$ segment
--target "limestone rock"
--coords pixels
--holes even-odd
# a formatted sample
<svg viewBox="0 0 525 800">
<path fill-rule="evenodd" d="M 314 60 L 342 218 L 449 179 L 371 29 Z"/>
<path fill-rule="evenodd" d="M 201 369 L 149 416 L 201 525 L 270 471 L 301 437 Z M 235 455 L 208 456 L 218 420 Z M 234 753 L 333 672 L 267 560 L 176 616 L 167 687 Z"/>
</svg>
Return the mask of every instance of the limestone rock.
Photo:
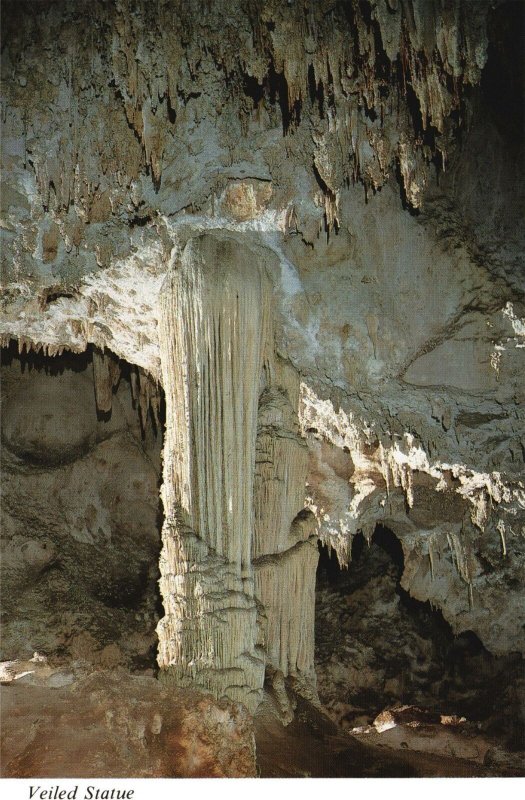
<svg viewBox="0 0 525 800">
<path fill-rule="evenodd" d="M 2 428 L 4 441 L 7 447 L 21 457 L 37 463 L 56 465 L 84 455 L 94 443 L 96 435 L 96 417 L 94 413 L 94 399 L 91 382 L 86 383 L 83 377 L 74 383 L 68 374 L 52 375 L 41 372 L 34 376 L 26 376 L 17 390 L 10 395 L 3 410 Z M 37 408 L 45 408 L 45 413 L 34 413 Z"/>
<path fill-rule="evenodd" d="M 161 585 L 167 614 L 159 625 L 160 644 L 159 665 L 184 686 L 191 680 L 221 696 L 225 694 L 255 708 L 262 689 L 265 660 L 285 675 L 303 673 L 306 680 L 313 681 L 313 600 L 316 552 L 308 542 L 291 549 L 291 526 L 303 503 L 307 451 L 299 436 L 297 413 L 290 401 L 298 401 L 297 380 L 285 388 L 292 375 L 280 369 L 274 357 L 270 283 L 264 259 L 273 260 L 271 251 L 248 251 L 248 261 L 234 236 L 214 233 L 191 240 L 164 288 L 161 334 L 168 421 L 165 448 L 163 497 L 165 516 Z M 284 585 L 294 586 L 292 603 L 285 596 Z M 259 399 L 261 380 L 267 384 Z M 257 628 L 262 623 L 262 643 Z M 268 622 L 257 621 L 261 614 Z"/>
</svg>

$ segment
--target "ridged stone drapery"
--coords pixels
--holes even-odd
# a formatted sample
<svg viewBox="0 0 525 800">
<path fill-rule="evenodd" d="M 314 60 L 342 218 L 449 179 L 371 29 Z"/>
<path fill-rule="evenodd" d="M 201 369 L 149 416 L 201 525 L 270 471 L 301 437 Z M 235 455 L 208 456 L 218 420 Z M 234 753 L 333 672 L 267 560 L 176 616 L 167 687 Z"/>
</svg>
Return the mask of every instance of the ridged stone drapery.
<svg viewBox="0 0 525 800">
<path fill-rule="evenodd" d="M 164 452 L 164 480 L 162 494 L 165 515 L 160 583 L 166 614 L 159 624 L 159 663 L 163 677 L 180 685 L 195 684 L 217 695 L 241 701 L 253 710 L 260 701 L 266 662 L 284 673 L 313 679 L 313 599 L 317 550 L 308 540 L 308 526 L 291 525 L 303 505 L 307 462 L 305 445 L 299 435 L 297 421 L 298 386 L 296 373 L 280 364 L 274 353 L 271 307 L 272 289 L 261 247 L 252 249 L 233 234 L 210 232 L 192 239 L 170 272 L 162 289 L 159 333 L 167 419 Z M 279 563 L 268 571 L 267 556 Z"/>
</svg>

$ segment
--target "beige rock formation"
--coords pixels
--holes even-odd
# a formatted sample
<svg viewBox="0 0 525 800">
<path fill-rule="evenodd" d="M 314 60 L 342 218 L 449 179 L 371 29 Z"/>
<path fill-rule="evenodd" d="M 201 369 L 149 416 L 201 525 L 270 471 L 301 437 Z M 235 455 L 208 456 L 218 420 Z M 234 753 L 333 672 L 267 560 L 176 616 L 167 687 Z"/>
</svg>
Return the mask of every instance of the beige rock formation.
<svg viewBox="0 0 525 800">
<path fill-rule="evenodd" d="M 166 614 L 159 624 L 159 665 L 181 685 L 196 683 L 220 697 L 226 695 L 255 709 L 261 697 L 266 659 L 286 674 L 304 671 L 313 676 L 313 600 L 317 555 L 310 545 L 307 560 L 291 547 L 291 523 L 304 504 L 306 450 L 298 435 L 297 413 L 285 388 L 272 388 L 278 379 L 274 356 L 271 286 L 263 258 L 273 259 L 273 253 L 238 248 L 238 238 L 210 232 L 190 241 L 163 286 L 160 325 L 160 347 L 166 402 L 163 499 L 165 517 L 161 561 L 161 588 Z M 280 569 L 264 569 L 260 562 L 273 552 Z M 292 401 L 298 399 L 297 382 L 290 392 Z M 260 641 L 261 613 L 267 618 Z M 284 589 L 291 584 L 293 601 Z M 289 370 L 281 373 L 290 381 Z"/>
</svg>

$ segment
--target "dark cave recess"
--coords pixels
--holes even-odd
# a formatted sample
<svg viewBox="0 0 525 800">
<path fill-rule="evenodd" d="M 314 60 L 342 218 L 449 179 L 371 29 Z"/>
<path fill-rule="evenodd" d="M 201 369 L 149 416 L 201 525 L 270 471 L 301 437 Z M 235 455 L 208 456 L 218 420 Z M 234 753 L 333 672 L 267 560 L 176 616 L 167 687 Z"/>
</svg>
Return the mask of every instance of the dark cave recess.
<svg viewBox="0 0 525 800">
<path fill-rule="evenodd" d="M 402 547 L 398 539 L 388 528 L 378 524 L 370 543 L 359 533 L 352 542 L 352 558 L 346 570 L 340 568 L 334 551 L 319 542 L 320 557 L 317 575 L 316 628 L 316 667 L 320 699 L 343 727 L 349 729 L 365 722 L 369 723 L 384 709 L 402 704 L 417 706 L 436 713 L 463 716 L 489 734 L 504 737 L 508 749 L 523 749 L 524 724 L 516 710 L 516 700 L 513 683 L 523 678 L 523 662 L 518 653 L 500 658 L 490 654 L 472 631 L 465 631 L 456 637 L 440 611 L 413 598 L 399 585 L 404 566 Z M 341 671 L 348 674 L 349 684 L 341 691 Z"/>
<path fill-rule="evenodd" d="M 163 610 L 158 590 L 161 512 L 159 494 L 162 436 L 159 427 L 141 419 L 132 389 L 133 366 L 106 354 L 117 362 L 120 376 L 114 383 L 111 411 L 100 413 L 96 405 L 92 347 L 80 355 L 66 350 L 59 356 L 49 357 L 33 351 L 19 354 L 16 341 L 1 352 L 2 434 L 2 564 L 3 614 L 2 659 L 30 658 L 35 651 L 57 664 L 93 667 L 123 666 L 134 671 L 156 672 L 157 639 L 155 628 Z"/>
</svg>

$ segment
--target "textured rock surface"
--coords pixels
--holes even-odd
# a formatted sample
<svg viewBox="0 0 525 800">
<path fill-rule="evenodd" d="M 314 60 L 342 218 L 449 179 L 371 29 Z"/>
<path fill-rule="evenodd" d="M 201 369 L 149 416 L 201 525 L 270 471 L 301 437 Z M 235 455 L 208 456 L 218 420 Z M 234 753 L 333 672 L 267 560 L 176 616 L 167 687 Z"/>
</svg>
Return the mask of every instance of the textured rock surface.
<svg viewBox="0 0 525 800">
<path fill-rule="evenodd" d="M 410 598 L 398 585 L 403 568 L 401 546 L 392 533 L 378 528 L 369 547 L 359 535 L 354 544 L 352 562 L 347 570 L 338 570 L 335 558 L 322 557 L 316 596 L 316 669 L 319 698 L 333 719 L 344 729 L 369 734 L 372 721 L 381 732 L 391 723 L 406 724 L 419 721 L 426 724 L 463 720 L 456 754 L 460 757 L 461 742 L 478 746 L 477 736 L 485 737 L 484 748 L 478 754 L 482 761 L 488 747 L 500 744 L 517 758 L 524 758 L 524 728 L 522 712 L 525 696 L 522 661 L 518 654 L 496 657 L 491 655 L 471 632 L 455 637 L 439 611 Z M 407 715 L 391 719 L 390 710 L 383 714 L 390 722 L 383 728 L 377 727 L 375 718 L 378 713 L 403 704 L 416 705 L 432 713 L 427 718 Z M 433 730 L 444 747 L 452 731 Z M 436 746 L 429 731 L 426 750 Z M 413 741 L 414 750 L 422 743 Z"/>
<path fill-rule="evenodd" d="M 120 670 L 95 672 L 82 678 L 71 674 L 68 685 L 61 681 L 62 673 L 48 664 L 27 662 L 28 673 L 0 689 L 3 712 L 2 734 L 0 742 L 2 777 L 32 778 L 157 777 L 379 777 L 452 776 L 465 777 L 515 774 L 515 764 L 510 764 L 492 747 L 489 768 L 480 764 L 473 749 L 482 742 L 481 737 L 462 740 L 463 750 L 454 758 L 449 751 L 436 755 L 432 750 L 427 727 L 417 731 L 396 728 L 380 735 L 357 738 L 345 736 L 320 711 L 301 698 L 296 699 L 296 716 L 289 726 L 283 728 L 274 699 L 267 692 L 253 721 L 242 706 L 224 701 L 219 703 L 194 691 L 163 687 L 152 678 L 132 676 Z M 390 740 L 398 732 L 411 742 L 419 736 L 419 749 L 394 749 Z M 387 748 L 379 736 L 388 738 Z"/>
<path fill-rule="evenodd" d="M 159 625 L 159 666 L 180 685 L 198 684 L 216 694 L 241 701 L 254 711 L 260 701 L 266 661 L 286 675 L 302 673 L 313 682 L 313 606 L 317 550 L 307 541 L 294 546 L 304 527 L 291 525 L 303 504 L 306 469 L 305 447 L 299 439 L 296 412 L 290 401 L 298 403 L 297 380 L 290 397 L 281 383 L 274 353 L 270 274 L 272 253 L 268 250 L 239 247 L 239 238 L 229 234 L 207 233 L 189 243 L 163 286 L 160 344 L 167 422 L 162 493 L 165 517 L 161 563 L 161 587 L 166 613 Z M 269 448 L 263 466 L 260 454 L 263 447 Z M 274 510 L 285 519 L 274 522 Z M 273 453 L 273 447 L 281 447 L 280 458 Z M 258 557 L 254 571 L 253 550 Z"/>
<path fill-rule="evenodd" d="M 11 276 L 73 280 L 108 264 L 116 254 L 129 255 L 131 248 L 127 228 L 146 224 L 145 237 L 151 243 L 157 236 L 155 218 L 210 205 L 242 221 L 265 209 L 269 201 L 281 208 L 289 202 L 309 206 L 315 236 L 320 225 L 333 228 L 339 221 L 341 187 L 359 177 L 371 190 L 380 187 L 397 166 L 408 202 L 418 207 L 432 156 L 445 163 L 463 88 L 478 82 L 487 57 L 486 15 L 490 4 L 482 0 L 463 13 L 461 5 L 422 0 L 350 2 L 344 4 L 217 1 L 203 9 L 195 2 L 135 3 L 133 15 L 127 2 L 121 0 L 109 6 L 84 2 L 44 6 L 35 17 L 30 3 L 6 3 L 4 74 L 8 91 L 5 153 L 14 179 L 4 199 L 8 218 L 6 255 Z M 282 164 L 288 153 L 304 167 L 296 178 Z M 309 191 L 309 199 L 294 197 L 297 178 Z M 382 125 L 388 116 L 395 117 L 395 126 Z M 273 193 L 265 182 L 278 177 Z M 31 266 L 35 251 L 39 268 Z M 411 117 L 417 107 L 417 127 Z M 24 230 L 25 242 L 16 235 Z"/>
<path fill-rule="evenodd" d="M 110 666 L 120 663 L 137 668 L 153 668 L 156 643 L 155 627 L 158 616 L 158 595 L 156 589 L 160 540 L 157 517 L 159 508 L 160 437 L 156 439 L 149 424 L 145 439 L 141 432 L 138 410 L 133 409 L 130 382 L 123 377 L 113 398 L 112 414 L 106 420 L 97 418 L 91 354 L 50 359 L 45 362 L 13 355 L 1 368 L 2 416 L 1 482 L 2 486 L 2 658 L 28 658 L 35 650 L 50 656 Z"/>
<path fill-rule="evenodd" d="M 525 312 L 523 270 L 524 201 L 522 3 L 425 0 L 372 0 L 332 3 L 217 0 L 204 6 L 171 0 L 149 3 L 78 3 L 47 3 L 5 2 L 2 57 L 5 190 L 2 194 L 3 282 L 0 341 L 50 356 L 95 346 L 95 397 L 99 413 L 108 415 L 118 374 L 105 348 L 134 367 L 129 375 L 143 420 L 158 418 L 163 383 L 169 408 L 164 456 L 163 592 L 166 616 L 160 628 L 160 660 L 183 682 L 198 677 L 199 684 L 256 703 L 262 689 L 264 662 L 281 677 L 304 678 L 313 692 L 313 587 L 316 553 L 307 540 L 316 533 L 347 563 L 358 531 L 369 539 L 380 522 L 400 540 L 405 564 L 400 584 L 412 597 L 438 607 L 455 634 L 471 630 L 493 656 L 524 654 L 523 568 L 525 563 L 524 394 Z M 105 422 L 56 425 L 52 419 L 32 422 L 19 413 L 31 399 L 14 391 L 5 411 L 7 578 L 22 587 L 48 581 L 65 540 L 51 518 L 39 536 L 18 529 L 10 477 L 22 483 L 29 468 L 38 494 L 53 492 L 62 452 L 68 459 L 67 531 L 79 528 L 69 495 L 84 481 L 82 466 L 109 445 L 98 437 Z M 62 379 L 40 395 L 63 397 L 64 410 L 75 405 L 78 389 L 66 389 Z M 169 283 L 185 263 L 194 280 L 178 293 Z M 36 527 L 43 509 L 31 500 L 20 516 Z M 127 456 L 137 443 L 117 430 Z M 222 262 L 213 248 L 229 241 L 229 255 Z M 233 356 L 224 367 L 223 333 Z M 207 414 L 223 410 L 222 428 Z M 233 287 L 245 301 L 233 310 Z M 234 385 L 246 392 L 245 404 L 231 390 Z M 306 510 L 301 510 L 306 472 Z M 190 373 L 200 384 L 184 384 Z"/>
<path fill-rule="evenodd" d="M 53 688 L 48 681 L 31 675 L 1 689 L 3 717 L 1 747 L 2 777 L 35 778 L 158 777 L 255 777 L 255 747 L 252 722 L 245 709 L 235 704 L 218 703 L 196 692 L 167 690 L 152 678 L 133 676 L 119 670 L 94 673 L 65 687 Z"/>
<path fill-rule="evenodd" d="M 297 700 L 294 720 L 285 728 L 280 723 L 278 710 L 272 698 L 266 695 L 254 720 L 258 765 L 261 777 L 340 777 L 470 777 L 520 775 L 521 765 L 515 757 L 500 752 L 494 747 L 487 751 L 487 744 L 483 735 L 459 736 L 452 726 L 422 725 L 415 729 L 400 726 L 379 734 L 374 731 L 358 736 L 344 735 L 320 710 L 301 698 Z M 479 752 L 484 752 L 491 766 L 480 765 Z M 452 755 L 455 746 L 456 756 Z"/>
</svg>

